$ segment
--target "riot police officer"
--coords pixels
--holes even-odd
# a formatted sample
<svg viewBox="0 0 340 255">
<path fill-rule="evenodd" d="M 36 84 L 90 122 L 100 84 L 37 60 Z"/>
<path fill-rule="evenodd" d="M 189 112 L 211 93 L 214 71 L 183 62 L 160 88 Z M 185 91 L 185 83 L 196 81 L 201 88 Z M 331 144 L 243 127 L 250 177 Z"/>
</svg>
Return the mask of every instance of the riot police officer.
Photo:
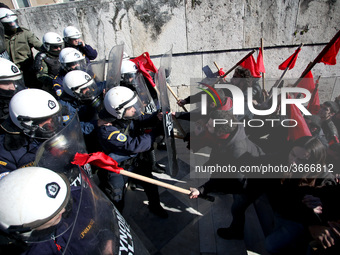
<svg viewBox="0 0 340 255">
<path fill-rule="evenodd" d="M 104 152 L 110 156 L 120 164 L 120 166 L 128 170 L 131 169 L 152 178 L 150 160 L 145 152 L 149 151 L 154 141 L 153 131 L 148 134 L 144 133 L 142 127 L 147 127 L 154 126 L 159 120 L 156 113 L 152 115 L 143 115 L 143 111 L 144 107 L 137 94 L 137 93 L 126 87 L 122 86 L 118 86 L 109 90 L 106 94 L 104 100 L 104 108 L 99 115 L 100 121 L 98 131 L 98 138 Z M 100 186 L 107 195 L 114 203 L 118 209 L 122 209 L 124 202 L 123 198 L 126 179 L 121 175 L 106 172 L 98 174 L 101 180 Z M 160 217 L 165 218 L 168 216 L 165 210 L 161 207 L 159 197 L 157 186 L 147 183 L 141 183 L 144 187 L 144 189 L 149 200 L 149 210 Z"/>
<path fill-rule="evenodd" d="M 54 32 L 49 32 L 44 35 L 42 39 L 43 43 L 42 50 L 35 56 L 34 65 L 34 70 L 35 68 L 37 78 L 41 84 L 43 89 L 52 94 L 54 94 L 52 89 L 53 85 L 53 81 L 54 77 L 58 74 L 60 68 L 59 55 L 63 47 L 63 41 L 60 35 Z"/>
<path fill-rule="evenodd" d="M 63 35 L 66 47 L 71 47 L 78 50 L 79 51 L 85 55 L 86 61 L 89 64 L 90 60 L 94 60 L 97 56 L 97 51 L 83 41 L 81 37 L 83 35 L 82 34 L 76 27 L 72 26 L 67 26 L 63 31 Z"/>
<path fill-rule="evenodd" d="M 9 103 L 14 94 L 20 90 L 22 90 L 25 86 L 23 78 L 22 73 L 18 67 L 12 62 L 4 58 L 0 58 L 0 125 L 8 117 L 9 111 L 8 106 L 9 108 Z"/>
<path fill-rule="evenodd" d="M 59 55 L 59 61 L 61 66 L 57 76 L 53 79 L 53 88 L 55 92 L 57 97 L 60 97 L 63 91 L 63 80 L 65 76 L 69 71 L 76 70 L 85 70 L 86 66 L 86 63 L 84 55 L 80 52 L 73 48 L 67 47 L 63 49 L 62 49 Z"/>
<path fill-rule="evenodd" d="M 64 91 L 58 101 L 68 109 L 68 119 L 72 119 L 74 114 L 78 114 L 81 126 L 88 152 L 93 152 L 98 150 L 97 141 L 95 133 L 95 129 L 97 128 L 98 112 L 102 109 L 102 104 L 104 88 L 104 83 L 102 82 L 96 83 L 93 77 L 89 74 L 80 70 L 74 70 L 67 73 L 64 78 L 63 85 L 63 91 Z"/>
<path fill-rule="evenodd" d="M 0 174 L 14 170 L 18 168 L 30 166 L 34 163 L 36 153 L 41 144 L 47 139 L 51 137 L 63 128 L 62 112 L 62 108 L 54 97 L 47 92 L 39 89 L 25 89 L 15 94 L 11 100 L 9 106 L 9 117 L 0 126 L 1 127 L 0 132 Z"/>
<path fill-rule="evenodd" d="M 12 62 L 16 64 L 20 69 L 23 73 L 26 86 L 29 87 L 38 87 L 37 80 L 33 68 L 33 63 L 34 59 L 32 49 L 33 47 L 40 52 L 42 43 L 39 39 L 34 33 L 27 29 L 18 25 L 18 18 L 16 14 L 11 10 L 6 8 L 0 8 L 0 20 L 4 27 L 6 48 Z"/>
</svg>

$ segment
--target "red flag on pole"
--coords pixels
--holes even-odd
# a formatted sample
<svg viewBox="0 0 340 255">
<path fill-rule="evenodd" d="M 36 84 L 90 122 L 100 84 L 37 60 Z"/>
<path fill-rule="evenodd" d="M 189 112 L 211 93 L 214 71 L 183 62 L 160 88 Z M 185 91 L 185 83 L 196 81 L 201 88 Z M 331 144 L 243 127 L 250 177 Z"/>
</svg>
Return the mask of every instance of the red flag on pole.
<svg viewBox="0 0 340 255">
<path fill-rule="evenodd" d="M 257 65 L 254 59 L 253 55 L 250 55 L 249 57 L 245 59 L 241 64 L 240 62 L 240 66 L 249 70 L 250 70 L 251 74 L 254 78 L 258 78 L 261 77 L 261 76 L 257 69 Z"/>
<path fill-rule="evenodd" d="M 265 69 L 263 59 L 262 48 L 259 48 L 259 53 L 257 59 L 257 71 L 260 72 L 265 73 Z"/>
<path fill-rule="evenodd" d="M 143 54 L 133 59 L 130 60 L 135 63 L 139 71 L 141 71 L 143 75 L 150 83 L 154 88 L 156 86 L 149 72 L 157 73 L 158 71 L 158 70 L 155 66 L 150 58 L 149 54 L 148 52 L 144 52 Z"/>
<path fill-rule="evenodd" d="M 286 107 L 288 107 L 288 118 L 291 119 L 295 120 L 297 124 L 295 127 L 289 127 L 288 130 L 288 135 L 287 140 L 290 141 L 294 141 L 301 137 L 306 136 L 312 136 L 310 131 L 303 116 L 302 116 L 301 112 L 298 107 L 294 104 L 290 104 Z M 290 126 L 291 124 L 292 126 L 296 123 L 291 122 Z M 290 98 L 289 94 L 287 98 Z"/>
<path fill-rule="evenodd" d="M 320 108 L 320 106 L 319 95 L 318 90 L 315 85 L 313 75 L 311 71 L 309 71 L 297 86 L 298 87 L 304 88 L 310 91 L 310 92 L 312 96 L 307 107 L 308 110 L 313 114 L 317 114 Z M 316 92 L 315 90 L 316 88 Z"/>
<path fill-rule="evenodd" d="M 320 60 L 318 63 L 323 63 L 327 65 L 335 65 L 336 63 L 336 57 L 339 51 L 340 47 L 340 36 L 329 49 L 326 53 Z"/>
<path fill-rule="evenodd" d="M 72 163 L 73 164 L 82 166 L 88 163 L 95 166 L 114 172 L 118 174 L 121 172 L 119 171 L 124 169 L 120 167 L 119 168 L 117 162 L 103 152 L 97 152 L 95 153 L 88 154 L 84 154 L 76 153 L 76 154 Z"/>
<path fill-rule="evenodd" d="M 299 53 L 301 50 L 301 48 L 298 48 L 291 56 L 282 63 L 280 64 L 278 68 L 281 70 L 285 70 L 288 66 L 289 65 L 289 71 L 290 70 L 294 67 Z M 290 66 L 289 64 L 290 62 L 291 62 Z"/>
</svg>

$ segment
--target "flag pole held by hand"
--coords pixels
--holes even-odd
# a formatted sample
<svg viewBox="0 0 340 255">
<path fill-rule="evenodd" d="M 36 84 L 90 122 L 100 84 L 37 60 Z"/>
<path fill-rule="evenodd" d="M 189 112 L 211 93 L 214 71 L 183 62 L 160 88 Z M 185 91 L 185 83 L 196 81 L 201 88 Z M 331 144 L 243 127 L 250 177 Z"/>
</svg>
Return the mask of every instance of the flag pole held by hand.
<svg viewBox="0 0 340 255">
<path fill-rule="evenodd" d="M 136 179 L 153 184 L 159 186 L 179 192 L 190 196 L 191 191 L 180 187 L 163 182 L 131 172 L 127 171 L 120 167 L 118 167 L 118 163 L 109 156 L 102 152 L 95 152 L 97 153 L 86 154 L 76 153 L 76 154 L 72 163 L 73 164 L 82 166 L 88 163 L 89 164 L 94 165 L 98 167 L 112 172 L 130 177 Z M 199 196 L 199 197 L 207 200 L 213 202 L 215 197 L 210 196 Z"/>
</svg>

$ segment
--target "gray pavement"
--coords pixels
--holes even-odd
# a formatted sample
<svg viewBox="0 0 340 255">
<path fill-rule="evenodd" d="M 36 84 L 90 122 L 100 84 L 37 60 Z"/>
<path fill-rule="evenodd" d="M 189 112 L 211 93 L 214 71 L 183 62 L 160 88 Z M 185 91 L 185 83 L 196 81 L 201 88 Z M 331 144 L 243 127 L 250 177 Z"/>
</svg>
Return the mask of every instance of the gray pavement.
<svg viewBox="0 0 340 255">
<path fill-rule="evenodd" d="M 211 202 L 201 199 L 196 199 L 190 200 L 187 195 L 171 190 L 160 187 L 159 189 L 162 206 L 167 210 L 169 217 L 166 219 L 161 219 L 148 211 L 147 204 L 147 199 L 145 194 L 140 188 L 133 191 L 128 189 L 125 199 L 126 203 L 125 207 L 123 211 L 123 215 L 132 228 L 139 237 L 151 254 L 178 255 L 194 255 L 198 254 L 207 255 L 211 255 L 215 254 L 220 255 L 266 254 L 264 247 L 264 232 L 259 221 L 265 221 L 267 217 L 258 217 L 260 210 L 266 207 L 266 204 L 260 200 L 256 204 L 249 207 L 246 212 L 246 219 L 245 236 L 244 240 L 225 240 L 219 237 L 216 232 L 219 227 L 228 227 L 232 219 L 230 209 L 233 199 L 232 195 L 220 194 L 213 194 L 215 198 L 215 202 Z M 185 148 L 186 144 L 181 140 L 177 139 L 176 144 L 178 158 L 179 172 L 175 178 L 171 178 L 168 174 L 154 174 L 156 179 L 187 189 L 190 187 L 197 187 L 208 179 L 190 178 L 190 163 L 188 150 Z M 156 150 L 156 155 L 160 163 L 166 166 L 168 158 L 165 151 Z M 202 154 L 203 159 L 208 155 Z"/>
</svg>

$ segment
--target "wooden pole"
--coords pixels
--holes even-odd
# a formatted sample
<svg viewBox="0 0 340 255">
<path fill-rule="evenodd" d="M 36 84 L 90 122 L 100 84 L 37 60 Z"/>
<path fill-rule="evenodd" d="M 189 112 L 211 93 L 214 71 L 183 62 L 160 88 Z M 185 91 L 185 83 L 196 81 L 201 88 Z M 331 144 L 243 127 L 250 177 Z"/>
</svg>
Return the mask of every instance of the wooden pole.
<svg viewBox="0 0 340 255">
<path fill-rule="evenodd" d="M 149 183 L 159 186 L 176 191 L 187 195 L 190 195 L 191 191 L 187 189 L 181 188 L 177 186 L 173 185 L 163 182 L 141 175 L 131 172 L 124 170 L 120 170 L 119 174 L 143 181 Z M 205 196 L 207 197 L 201 197 L 205 199 L 213 202 L 214 201 L 214 197 L 210 196 Z"/>
<path fill-rule="evenodd" d="M 220 77 L 223 78 L 229 74 L 231 72 L 238 66 L 246 59 L 252 55 L 255 51 L 255 49 L 250 52 L 238 62 L 230 69 L 223 75 Z"/>
<path fill-rule="evenodd" d="M 299 52 L 298 50 L 303 47 L 303 42 L 297 49 L 294 55 L 288 64 L 286 68 L 282 74 L 281 75 L 281 76 L 275 83 L 270 90 L 268 94 L 269 94 L 269 97 L 267 98 L 271 98 L 272 94 L 272 90 L 273 88 L 278 86 L 281 82 L 283 79 L 283 78 L 288 70 L 290 66 L 294 60 L 296 56 Z"/>
<path fill-rule="evenodd" d="M 262 73 L 262 88 L 264 92 L 265 89 L 265 73 Z M 264 50 L 264 45 L 263 38 L 261 38 L 261 51 L 263 59 L 264 57 L 264 52 L 263 48 Z"/>
<path fill-rule="evenodd" d="M 175 93 L 169 85 L 167 82 L 167 87 L 176 100 L 179 101 L 179 99 Z M 187 112 L 189 111 L 184 107 L 186 106 L 182 106 L 182 107 L 186 113 Z"/>
</svg>

